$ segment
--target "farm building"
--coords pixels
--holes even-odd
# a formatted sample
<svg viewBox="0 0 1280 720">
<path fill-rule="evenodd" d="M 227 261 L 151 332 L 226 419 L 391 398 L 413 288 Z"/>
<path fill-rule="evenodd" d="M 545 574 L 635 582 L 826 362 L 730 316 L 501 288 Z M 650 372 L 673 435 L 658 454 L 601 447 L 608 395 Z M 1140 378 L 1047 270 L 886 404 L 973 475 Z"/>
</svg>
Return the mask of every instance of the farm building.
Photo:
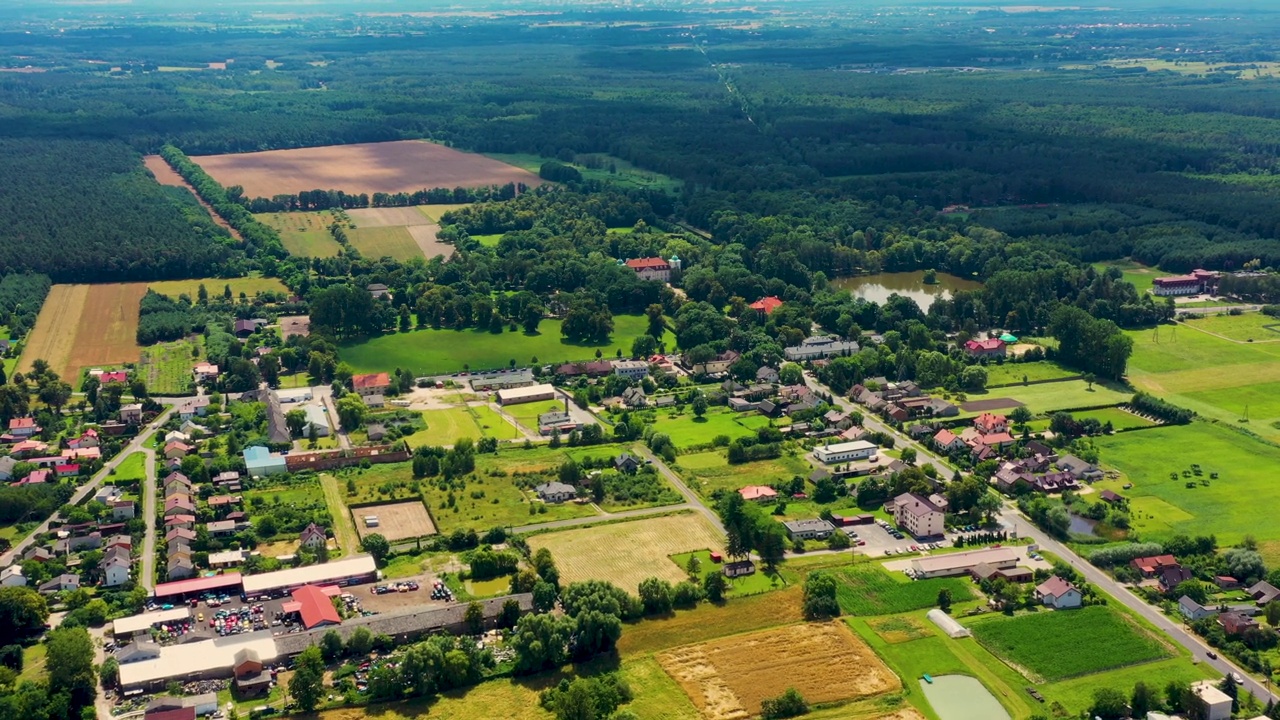
<svg viewBox="0 0 1280 720">
<path fill-rule="evenodd" d="M 277 656 L 276 645 L 269 629 L 259 632 L 161 647 L 156 658 L 120 664 L 119 681 L 123 690 L 146 689 L 158 689 L 173 681 L 189 681 L 232 677 L 235 655 L 243 649 L 251 649 L 263 660 L 274 660 Z"/>
<path fill-rule="evenodd" d="M 939 609 L 936 608 L 929 611 L 927 614 L 928 619 L 941 629 L 950 638 L 955 639 L 967 637 L 971 636 L 971 631 L 960 624 L 953 618 Z"/>
<path fill-rule="evenodd" d="M 364 554 L 316 565 L 308 566 L 242 577 L 243 592 L 248 596 L 259 596 L 271 593 L 286 592 L 309 584 L 346 586 L 375 580 L 377 575 L 376 565 L 372 557 Z"/>
<path fill-rule="evenodd" d="M 310 402 L 313 398 L 313 394 L 310 387 L 303 387 L 301 388 L 281 389 L 273 391 L 276 397 L 280 403 L 285 404 L 304 402 Z"/>
<path fill-rule="evenodd" d="M 307 403 L 301 407 L 306 416 L 306 422 L 305 433 L 313 433 L 315 437 L 328 437 L 331 433 L 331 428 L 327 414 L 323 408 L 317 404 L 311 403 Z"/>
<path fill-rule="evenodd" d="M 158 600 L 180 601 L 206 593 L 216 591 L 225 594 L 239 594 L 242 580 L 240 573 L 227 573 L 214 576 L 157 584 L 154 591 L 154 597 Z"/>
<path fill-rule="evenodd" d="M 820 519 L 803 519 L 783 522 L 790 539 L 825 539 L 836 529 L 830 522 Z"/>
<path fill-rule="evenodd" d="M 534 384 L 534 375 L 530 369 L 519 369 L 505 372 L 478 374 L 471 378 L 470 383 L 473 390 L 479 392 L 493 391 L 511 388 L 526 387 Z"/>
<path fill-rule="evenodd" d="M 540 384 L 535 386 L 502 389 L 497 392 L 497 400 L 500 405 L 511 405 L 551 400 L 555 398 L 555 388 L 549 384 Z"/>
<path fill-rule="evenodd" d="M 878 448 L 875 444 L 865 441 L 860 440 L 826 445 L 813 448 L 813 456 L 818 460 L 827 464 L 834 464 L 871 458 L 876 455 Z"/>
<path fill-rule="evenodd" d="M 1015 548 L 1003 548 L 991 548 L 934 556 L 923 557 L 912 560 L 911 565 L 917 576 L 921 578 L 945 577 L 969 574 L 971 570 L 981 564 L 987 564 L 997 569 L 1010 569 L 1016 567 L 1019 557 Z"/>
</svg>

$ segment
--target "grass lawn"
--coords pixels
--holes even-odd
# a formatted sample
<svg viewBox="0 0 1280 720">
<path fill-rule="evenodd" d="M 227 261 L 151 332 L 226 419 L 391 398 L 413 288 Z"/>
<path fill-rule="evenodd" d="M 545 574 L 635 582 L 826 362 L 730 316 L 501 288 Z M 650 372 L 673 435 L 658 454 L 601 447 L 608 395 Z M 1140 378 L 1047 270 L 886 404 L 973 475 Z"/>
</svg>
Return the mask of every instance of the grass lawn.
<svg viewBox="0 0 1280 720">
<path fill-rule="evenodd" d="M 729 596 L 738 597 L 757 594 L 786 587 L 786 581 L 779 575 L 767 575 L 759 569 L 756 573 L 746 576 L 735 578 L 726 578 L 729 584 L 730 589 Z M 674 554 L 670 558 L 682 571 L 686 571 L 690 557 L 698 557 L 700 564 L 700 578 L 704 578 L 711 574 L 722 573 L 723 565 L 712 561 L 710 557 L 711 551 L 707 550 L 700 550 L 694 552 Z"/>
<path fill-rule="evenodd" d="M 319 479 L 333 523 L 334 537 L 343 555 L 356 552 L 359 547 L 358 537 L 351 514 L 347 510 L 345 503 L 345 488 L 341 486 L 335 476 L 326 473 L 320 475 Z"/>
<path fill-rule="evenodd" d="M 1240 342 L 1280 341 L 1280 320 L 1258 313 L 1246 313 L 1238 315 L 1212 315 L 1185 322 L 1185 325 Z"/>
<path fill-rule="evenodd" d="M 1139 627 L 1124 616 L 1106 606 L 1091 606 L 1068 612 L 1045 611 L 1014 617 L 982 618 L 968 624 L 976 639 L 994 654 L 1033 678 L 1055 681 L 1172 657 L 1171 651 L 1147 630 Z"/>
<path fill-rule="evenodd" d="M 954 603 L 963 603 L 973 598 L 972 585 L 967 579 L 955 578 L 940 578 L 917 581 L 912 581 L 905 577 L 892 575 L 877 563 L 867 561 L 856 565 L 844 565 L 827 568 L 838 580 L 837 599 L 843 613 L 859 616 L 888 615 L 935 607 L 940 589 L 950 589 Z"/>
<path fill-rule="evenodd" d="M 987 387 L 992 387 L 1008 385 L 1020 385 L 1024 382 L 1024 378 L 1029 382 L 1064 379 L 1078 377 L 1080 373 L 1062 366 L 1052 361 L 1036 361 L 1038 362 L 993 364 L 985 366 L 988 376 Z"/>
<path fill-rule="evenodd" d="M 1104 424 L 1110 421 L 1116 430 L 1153 427 L 1155 423 L 1126 411 L 1116 408 L 1105 408 L 1101 409 L 1071 413 L 1076 420 L 1095 419 Z"/>
<path fill-rule="evenodd" d="M 783 455 L 779 458 L 734 465 L 728 464 L 726 451 L 719 449 L 684 455 L 678 458 L 677 470 L 689 486 L 704 497 L 708 499 L 715 490 L 720 489 L 734 491 L 746 485 L 769 485 L 781 481 L 788 481 L 795 475 L 807 476 L 811 470 L 809 465 L 798 456 Z"/>
<path fill-rule="evenodd" d="M 1096 439 L 1103 463 L 1120 471 L 1123 477 L 1094 484 L 1129 496 L 1133 527 L 1147 539 L 1157 541 L 1175 534 L 1214 534 L 1223 546 L 1235 545 L 1247 534 L 1255 535 L 1269 564 L 1280 561 L 1280 526 L 1273 522 L 1271 510 L 1280 499 L 1280 487 L 1274 482 L 1274 468 L 1280 466 L 1280 449 L 1215 424 L 1198 422 L 1182 426 L 1166 426 L 1141 432 L 1120 434 Z M 1201 465 L 1202 476 L 1182 477 L 1182 470 L 1190 471 L 1192 463 Z M 1128 491 L 1120 488 L 1126 481 L 1134 484 Z"/>
<path fill-rule="evenodd" d="M 593 360 L 597 348 L 606 357 L 613 357 L 619 349 L 629 355 L 632 341 L 647 329 L 647 321 L 643 316 L 615 315 L 614 320 L 615 331 L 610 340 L 604 344 L 570 343 L 561 336 L 561 320 L 544 320 L 537 335 L 527 335 L 520 331 L 495 334 L 481 330 L 445 330 L 425 329 L 404 333 L 392 333 L 360 343 L 340 347 L 340 358 L 351 365 L 357 373 L 387 371 L 397 367 L 407 368 L 420 375 L 453 373 L 465 370 L 506 369 L 512 359 L 523 365 L 536 356 L 541 364 Z M 668 333 L 664 340 L 670 348 L 675 346 L 674 336 Z"/>
<path fill-rule="evenodd" d="M 288 290 L 278 278 L 250 277 L 228 279 L 214 278 L 183 280 L 155 281 L 147 284 L 148 288 L 158 293 L 174 297 L 185 293 L 195 300 L 198 294 L 199 285 L 203 284 L 210 295 L 222 295 L 225 287 L 230 286 L 234 298 L 238 298 L 243 291 L 249 299 L 262 292 L 271 291 L 288 294 Z"/>
<path fill-rule="evenodd" d="M 146 456 L 140 451 L 131 454 L 124 459 L 116 468 L 111 478 L 121 480 L 141 480 L 145 478 L 145 468 Z"/>
<path fill-rule="evenodd" d="M 139 371 L 150 393 L 162 396 L 185 395 L 194 393 L 192 369 L 201 356 L 201 349 L 203 345 L 203 336 L 196 336 L 194 340 L 185 339 L 143 348 Z"/>
<path fill-rule="evenodd" d="M 641 581 L 649 577 L 656 577 L 675 583 L 686 578 L 685 570 L 669 560 L 671 555 L 703 549 L 722 550 L 724 539 L 700 513 L 689 512 L 664 517 L 646 518 L 535 535 L 528 539 L 529 546 L 535 550 L 545 547 L 550 550 L 560 571 L 562 584 L 593 579 L 607 580 L 632 594 Z"/>
<path fill-rule="evenodd" d="M 525 403 L 503 407 L 502 411 L 513 418 L 526 428 L 536 433 L 538 429 L 538 419 L 539 415 L 555 410 L 563 410 L 563 401 L 549 400 L 530 403 Z"/>
<path fill-rule="evenodd" d="M 1119 260 L 1094 263 L 1094 267 L 1099 270 L 1103 270 L 1109 267 L 1116 267 L 1122 271 L 1124 280 L 1133 284 L 1139 293 L 1146 293 L 1152 289 L 1154 278 L 1168 275 L 1157 268 L 1151 268 L 1129 260 Z"/>
<path fill-rule="evenodd" d="M 287 485 L 271 485 L 261 486 L 244 491 L 245 500 L 249 507 L 253 508 L 252 500 L 256 497 L 264 498 L 266 504 L 271 505 L 295 503 L 304 506 L 310 506 L 323 501 L 323 494 L 317 481 L 310 482 L 297 482 Z"/>
<path fill-rule="evenodd" d="M 46 667 L 47 655 L 47 644 L 40 642 L 23 648 L 23 671 L 18 675 L 19 680 L 39 681 L 47 678 L 48 674 Z"/>
<path fill-rule="evenodd" d="M 342 248 L 328 231 L 334 220 L 334 215 L 328 211 L 313 212 L 265 213 L 253 216 L 259 221 L 273 228 L 279 233 L 283 246 L 292 255 L 311 257 L 332 257 L 337 255 Z"/>
<path fill-rule="evenodd" d="M 422 411 L 423 418 L 428 427 L 405 438 L 411 447 L 422 445 L 452 445 L 462 438 L 477 440 L 487 435 L 501 440 L 512 440 L 520 436 L 518 430 L 486 406 L 478 407 L 468 407 L 461 406 L 446 409 Z"/>
<path fill-rule="evenodd" d="M 350 244 L 366 258 L 376 259 L 386 256 L 402 261 L 423 257 L 423 252 L 405 226 L 386 226 L 384 227 L 359 227 L 347 232 Z"/>
<path fill-rule="evenodd" d="M 499 243 L 504 234 L 502 232 L 497 234 L 473 235 L 469 236 L 478 242 L 482 245 L 488 247 L 496 247 Z"/>
<path fill-rule="evenodd" d="M 1133 391 L 1114 383 L 1094 382 L 1092 389 L 1082 380 L 1065 380 L 1058 382 L 990 389 L 980 393 L 967 393 L 966 397 L 968 402 L 1009 398 L 1019 401 L 1029 408 L 1033 413 L 1042 414 L 1066 409 L 1120 404 L 1131 400 Z M 962 417 L 977 416 L 981 411 L 963 411 Z M 1007 413 L 1007 408 L 995 412 Z"/>
<path fill-rule="evenodd" d="M 700 419 L 695 417 L 691 410 L 680 413 L 663 409 L 658 411 L 654 425 L 656 431 L 668 434 L 678 449 L 710 444 L 716 436 L 725 435 L 732 439 L 754 435 L 755 431 L 737 422 L 739 414 L 723 408 L 712 408 Z"/>
</svg>

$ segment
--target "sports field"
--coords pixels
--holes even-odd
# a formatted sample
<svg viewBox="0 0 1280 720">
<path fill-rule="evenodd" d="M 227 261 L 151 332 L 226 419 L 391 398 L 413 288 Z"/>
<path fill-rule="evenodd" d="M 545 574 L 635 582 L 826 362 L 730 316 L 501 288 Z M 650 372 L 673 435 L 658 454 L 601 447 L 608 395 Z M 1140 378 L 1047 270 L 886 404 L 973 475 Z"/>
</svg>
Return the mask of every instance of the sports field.
<svg viewBox="0 0 1280 720">
<path fill-rule="evenodd" d="M 262 292 L 271 291 L 288 294 L 288 289 L 278 278 L 262 277 L 242 277 L 240 278 L 211 278 L 184 280 L 154 281 L 146 284 L 147 288 L 161 294 L 175 297 L 181 294 L 188 294 L 194 301 L 198 293 L 199 286 L 203 284 L 210 296 L 221 295 L 226 287 L 230 287 L 234 298 L 238 299 L 242 292 L 250 299 Z"/>
<path fill-rule="evenodd" d="M 1002 410 L 1023 404 L 1036 414 L 1043 414 L 1066 409 L 1121 404 L 1131 399 L 1133 391 L 1113 383 L 1095 382 L 1091 388 L 1082 380 L 1064 380 L 1056 382 L 995 388 L 979 393 L 967 393 L 966 402 L 961 404 L 963 418 L 976 415 L 984 411 L 996 411 L 997 409 L 981 407 L 985 403 L 1004 400 Z"/>
<path fill-rule="evenodd" d="M 441 187 L 479 187 L 519 182 L 532 187 L 543 183 L 536 174 L 485 156 L 467 153 L 429 142 L 410 140 L 195 157 L 194 161 L 223 186 L 241 185 L 246 197 L 269 197 L 283 193 L 294 193 L 317 188 L 340 189 L 348 193 L 408 192 Z"/>
<path fill-rule="evenodd" d="M 1247 333 L 1250 322 L 1255 326 L 1269 319 L 1261 315 L 1207 318 L 1180 324 L 1127 332 L 1134 342 L 1134 352 L 1129 364 L 1129 379 L 1135 386 L 1206 417 L 1234 425 L 1238 424 L 1271 441 L 1280 441 L 1280 401 L 1276 391 L 1280 389 L 1280 342 L 1234 342 L 1209 333 Z"/>
<path fill-rule="evenodd" d="M 1280 527 L 1273 520 L 1271 509 L 1280 501 L 1280 486 L 1274 481 L 1275 468 L 1280 466 L 1280 449 L 1215 424 L 1194 421 L 1191 425 L 1171 426 L 1095 439 L 1104 465 L 1119 470 L 1123 477 L 1094 484 L 1098 487 L 1118 491 L 1130 498 L 1133 527 L 1148 539 L 1157 541 L 1179 533 L 1191 535 L 1214 534 L 1224 547 L 1240 542 L 1247 533 L 1255 536 L 1269 563 L 1280 561 Z M 1196 476 L 1191 465 L 1198 464 L 1202 473 Z M 1124 482 L 1134 483 L 1132 489 L 1121 489 Z"/>
<path fill-rule="evenodd" d="M 967 625 L 982 645 L 1033 680 L 1055 681 L 1173 657 L 1172 651 L 1148 631 L 1107 606 L 1091 606 L 1067 612 L 1044 612 L 1028 615 L 977 620 Z"/>
<path fill-rule="evenodd" d="M 812 469 L 802 458 L 789 456 L 734 465 L 728 464 L 725 450 L 719 449 L 679 456 L 677 468 L 687 485 L 707 499 L 716 489 L 735 491 L 746 485 L 771 485 L 777 482 L 787 481 L 796 475 L 808 476 Z"/>
<path fill-rule="evenodd" d="M 629 355 L 632 341 L 647 329 L 647 321 L 643 316 L 614 315 L 614 335 L 604 344 L 571 344 L 561 336 L 561 320 L 543 320 L 536 335 L 526 335 L 521 331 L 496 334 L 477 329 L 451 330 L 422 329 L 406 333 L 391 333 L 366 341 L 339 347 L 340 360 L 350 364 L 356 373 L 388 371 L 398 367 L 407 368 L 419 375 L 447 374 L 465 370 L 506 369 L 513 358 L 520 365 L 528 364 L 535 356 L 541 364 L 593 360 L 598 348 L 604 357 L 613 358 L 618 349 Z M 674 336 L 668 333 L 665 339 L 669 347 L 675 347 Z"/>
<path fill-rule="evenodd" d="M 383 226 L 381 227 L 361 227 L 347 232 L 350 243 L 364 256 L 373 259 L 388 257 L 401 261 L 424 256 L 407 228 L 402 226 Z"/>
<path fill-rule="evenodd" d="M 632 593 L 645 578 L 656 577 L 675 583 L 685 579 L 686 573 L 669 560 L 669 556 L 700 549 L 723 550 L 724 538 L 699 513 L 683 513 L 677 515 L 624 522 L 536 535 L 527 540 L 534 550 L 546 547 L 553 553 L 564 584 L 591 579 L 607 580 Z"/>
<path fill-rule="evenodd" d="M 334 221 L 334 214 L 328 211 L 312 212 L 264 213 L 253 216 L 259 221 L 271 227 L 277 231 L 286 250 L 292 255 L 308 257 L 335 257 L 341 249 L 341 245 L 332 237 L 329 228 Z"/>
<path fill-rule="evenodd" d="M 147 286 L 142 282 L 94 285 L 54 285 L 39 314 L 34 328 L 28 338 L 17 369 L 28 372 L 35 359 L 44 359 L 56 373 L 77 388 L 80 370 L 96 366 L 107 366 L 139 362 L 140 350 L 136 344 L 139 304 Z"/>
<path fill-rule="evenodd" d="M 706 719 L 713 720 L 733 720 L 760 713 L 762 700 L 775 697 L 789 688 L 796 688 L 809 703 L 831 703 L 878 695 L 898 689 L 902 684 L 876 655 L 841 622 L 799 624 L 677 648 L 656 655 L 658 662 L 682 687 Z"/>
</svg>

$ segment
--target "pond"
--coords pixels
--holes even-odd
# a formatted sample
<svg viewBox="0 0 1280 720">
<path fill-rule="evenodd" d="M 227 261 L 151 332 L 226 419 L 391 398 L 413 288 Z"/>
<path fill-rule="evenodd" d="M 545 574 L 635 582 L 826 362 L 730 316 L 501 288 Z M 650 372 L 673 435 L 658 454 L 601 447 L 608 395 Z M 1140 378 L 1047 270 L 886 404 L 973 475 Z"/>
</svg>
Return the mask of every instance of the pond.
<svg viewBox="0 0 1280 720">
<path fill-rule="evenodd" d="M 913 299 L 926 312 L 937 297 L 948 298 L 953 291 L 978 289 L 983 286 L 979 282 L 943 273 L 936 273 L 937 284 L 925 284 L 924 279 L 924 271 L 887 273 L 839 278 L 829 281 L 832 287 L 850 291 L 855 295 L 879 304 L 884 304 L 893 293 Z"/>
<path fill-rule="evenodd" d="M 1010 720 L 1010 716 L 993 694 L 975 678 L 961 675 L 947 675 L 933 678 L 934 683 L 930 684 L 921 679 L 920 683 L 926 698 L 936 713 L 940 720 Z"/>
<path fill-rule="evenodd" d="M 1098 521 L 1072 513 L 1068 515 L 1070 520 L 1069 529 L 1069 534 L 1078 535 L 1094 536 L 1096 523 Z"/>
</svg>

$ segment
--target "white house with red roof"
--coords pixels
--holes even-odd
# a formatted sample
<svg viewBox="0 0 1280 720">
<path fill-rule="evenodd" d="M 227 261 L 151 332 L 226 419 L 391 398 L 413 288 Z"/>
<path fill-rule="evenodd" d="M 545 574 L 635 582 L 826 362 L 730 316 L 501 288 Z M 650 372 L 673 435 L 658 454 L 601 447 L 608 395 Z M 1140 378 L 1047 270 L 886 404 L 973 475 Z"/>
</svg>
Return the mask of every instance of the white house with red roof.
<svg viewBox="0 0 1280 720">
<path fill-rule="evenodd" d="M 194 366 L 193 371 L 194 378 L 198 383 L 211 382 L 216 380 L 219 374 L 219 366 L 207 362 L 203 362 Z"/>
<path fill-rule="evenodd" d="M 324 547 L 327 542 L 327 537 L 325 529 L 314 523 L 310 523 L 302 532 L 300 536 L 300 545 L 312 547 Z"/>
<path fill-rule="evenodd" d="M 965 350 L 971 357 L 1003 357 L 1006 353 L 1006 343 L 1002 340 L 998 338 L 991 338 L 984 340 L 969 340 L 964 345 Z"/>
<path fill-rule="evenodd" d="M 368 397 L 374 395 L 385 395 L 391 385 L 389 374 L 383 372 L 379 373 L 356 375 L 352 376 L 352 388 L 360 397 Z"/>
<path fill-rule="evenodd" d="M 90 428 L 84 431 L 80 437 L 75 438 L 68 440 L 68 447 L 72 449 L 79 449 L 99 446 L 99 435 L 96 429 Z"/>
<path fill-rule="evenodd" d="M 108 383 L 126 383 L 128 379 L 127 372 L 122 370 L 115 371 L 105 371 L 98 374 L 97 378 L 100 384 L 104 385 Z"/>
<path fill-rule="evenodd" d="M 1009 427 L 1006 416 L 984 413 L 975 418 L 972 426 L 984 435 L 1007 432 Z"/>
<path fill-rule="evenodd" d="M 1057 609 L 1080 608 L 1083 602 L 1082 593 L 1073 584 L 1059 576 L 1055 575 L 1039 585 L 1035 589 L 1035 596 L 1043 605 Z"/>
<path fill-rule="evenodd" d="M 76 464 L 62 464 L 55 466 L 55 472 L 58 478 L 74 477 L 78 475 L 80 470 L 80 465 Z"/>
<path fill-rule="evenodd" d="M 650 257 L 627 260 L 624 265 L 636 272 L 638 279 L 648 281 L 669 282 L 672 268 L 671 263 L 660 257 Z"/>
<path fill-rule="evenodd" d="M 738 491 L 744 500 L 763 503 L 774 501 L 777 497 L 777 492 L 772 487 L 764 486 L 747 486 L 742 488 Z"/>
<path fill-rule="evenodd" d="M 41 429 L 36 423 L 35 419 L 31 417 L 23 417 L 21 418 L 14 418 L 9 421 L 9 434 L 13 436 L 27 438 L 39 433 Z"/>
<path fill-rule="evenodd" d="M 933 437 L 933 443 L 938 450 L 944 452 L 949 453 L 966 447 L 965 442 L 958 436 L 949 430 L 944 428 L 939 430 Z"/>
<path fill-rule="evenodd" d="M 763 314 L 768 315 L 770 314 L 783 304 L 782 300 L 775 296 L 767 296 L 748 305 L 749 308 Z"/>
</svg>

